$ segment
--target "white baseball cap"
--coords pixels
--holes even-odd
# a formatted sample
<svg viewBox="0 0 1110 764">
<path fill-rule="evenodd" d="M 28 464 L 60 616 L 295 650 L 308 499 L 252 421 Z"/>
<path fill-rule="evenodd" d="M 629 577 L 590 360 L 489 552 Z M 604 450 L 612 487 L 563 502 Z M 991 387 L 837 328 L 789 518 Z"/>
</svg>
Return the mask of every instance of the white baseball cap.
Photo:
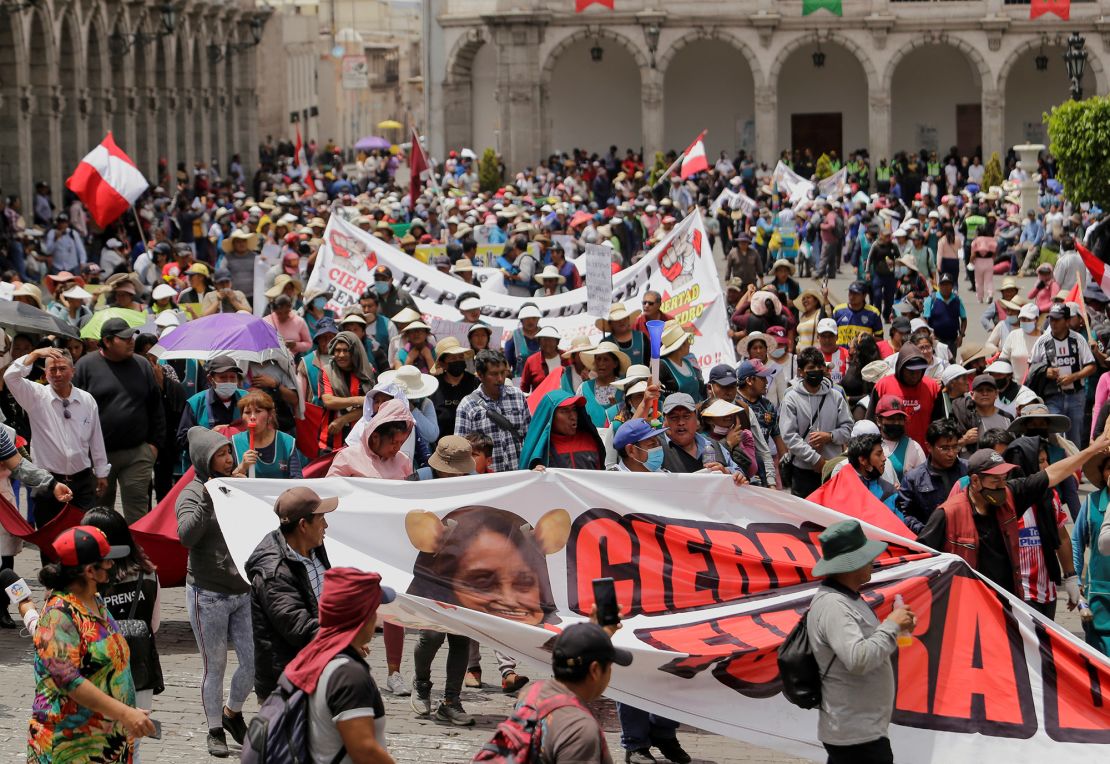
<svg viewBox="0 0 1110 764">
<path fill-rule="evenodd" d="M 542 318 L 542 312 L 534 305 L 524 305 L 518 314 L 518 319 L 535 318 Z"/>
<path fill-rule="evenodd" d="M 985 373 L 1009 375 L 1013 374 L 1013 368 L 1011 364 L 1005 361 L 998 360 L 992 363 L 985 368 Z"/>
<path fill-rule="evenodd" d="M 957 379 L 975 373 L 958 364 L 949 364 L 941 374 L 940 379 L 942 385 L 946 386 Z"/>
<path fill-rule="evenodd" d="M 836 321 L 831 318 L 826 318 L 819 321 L 816 333 L 821 334 L 829 333 L 838 334 L 838 327 Z"/>
</svg>

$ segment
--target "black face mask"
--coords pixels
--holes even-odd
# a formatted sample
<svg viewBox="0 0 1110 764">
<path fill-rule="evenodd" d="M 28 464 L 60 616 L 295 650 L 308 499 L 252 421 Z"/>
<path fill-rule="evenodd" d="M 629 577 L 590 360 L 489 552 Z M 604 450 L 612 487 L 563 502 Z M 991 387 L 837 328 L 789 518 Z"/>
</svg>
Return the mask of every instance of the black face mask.
<svg viewBox="0 0 1110 764">
<path fill-rule="evenodd" d="M 447 373 L 453 376 L 460 376 L 464 374 L 466 370 L 466 365 L 465 361 L 454 361 L 446 364 L 445 369 Z"/>
<path fill-rule="evenodd" d="M 1025 434 L 1030 437 L 1048 437 L 1049 433 L 1046 428 L 1028 428 L 1027 426 Z"/>
<path fill-rule="evenodd" d="M 901 424 L 888 424 L 883 427 L 882 430 L 884 437 L 889 440 L 899 440 L 905 435 L 905 425 Z"/>
<path fill-rule="evenodd" d="M 980 492 L 986 503 L 992 507 L 1000 507 L 1004 505 L 1006 500 L 1006 488 L 994 488 L 994 489 L 983 487 Z"/>
<path fill-rule="evenodd" d="M 816 371 L 806 371 L 804 377 L 805 383 L 811 386 L 819 386 L 825 378 L 824 372 L 818 370 Z"/>
</svg>

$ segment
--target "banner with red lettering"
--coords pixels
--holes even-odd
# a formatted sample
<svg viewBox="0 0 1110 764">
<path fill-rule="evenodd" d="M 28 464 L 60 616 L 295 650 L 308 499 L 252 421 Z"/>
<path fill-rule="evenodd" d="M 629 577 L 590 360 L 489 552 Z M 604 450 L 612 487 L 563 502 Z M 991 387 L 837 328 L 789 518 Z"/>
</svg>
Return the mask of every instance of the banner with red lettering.
<svg viewBox="0 0 1110 764">
<path fill-rule="evenodd" d="M 326 545 L 332 564 L 377 571 L 400 595 L 382 614 L 412 627 L 433 627 L 464 634 L 536 666 L 532 677 L 547 675 L 552 637 L 569 624 L 585 619 L 592 607 L 592 579 L 612 576 L 625 616 L 614 642 L 634 652 L 633 665 L 614 669 L 608 696 L 734 739 L 821 761 L 826 757 L 816 738 L 817 712 L 800 710 L 781 697 L 775 650 L 802 615 L 819 583 L 811 571 L 820 553 L 817 534 L 846 515 L 782 493 L 734 485 L 727 476 L 547 470 L 413 482 L 331 478 L 308 482 L 321 496 L 339 496 L 339 509 L 328 516 Z M 1110 744 L 1110 717 L 1104 687 L 1110 688 L 1110 661 L 980 577 L 959 558 L 930 551 L 910 540 L 866 524 L 867 535 L 890 543 L 861 595 L 882 620 L 899 593 L 918 615 L 912 644 L 899 649 L 891 662 L 898 686 L 890 733 L 896 761 L 906 764 L 1013 761 L 1083 761 L 1106 754 L 1090 744 Z M 263 536 L 278 526 L 272 507 L 287 480 L 217 480 L 208 484 L 227 544 L 239 570 Z"/>
<path fill-rule="evenodd" d="M 306 288 L 331 291 L 328 307 L 339 313 L 346 307 L 358 304 L 358 295 L 373 283 L 372 269 L 383 264 L 391 269 L 396 286 L 410 292 L 428 324 L 435 328 L 438 322 L 459 322 L 462 317 L 454 303 L 463 292 L 476 292 L 483 306 L 481 320 L 502 333 L 494 336 L 492 346 L 501 348 L 519 325 L 517 315 L 524 302 L 535 303 L 543 314 L 542 325 L 550 325 L 560 332 L 564 349 L 575 336 L 588 335 L 601 339 L 594 322 L 599 316 L 589 314 L 586 287 L 549 297 L 527 297 L 505 294 L 500 271 L 492 268 L 476 269 L 477 279 L 491 279 L 498 290 L 487 288 L 480 282 L 472 286 L 449 274 L 441 272 L 336 216 L 332 215 Z M 640 309 L 644 291 L 653 290 L 661 294 L 663 312 L 694 329 L 692 351 L 705 375 L 715 364 L 736 364 L 734 346 L 727 335 L 728 311 L 709 241 L 700 215 L 695 213 L 678 223 L 671 233 L 635 264 L 613 275 L 612 302 L 623 302 L 629 310 Z M 460 339 L 466 346 L 465 332 Z"/>
</svg>

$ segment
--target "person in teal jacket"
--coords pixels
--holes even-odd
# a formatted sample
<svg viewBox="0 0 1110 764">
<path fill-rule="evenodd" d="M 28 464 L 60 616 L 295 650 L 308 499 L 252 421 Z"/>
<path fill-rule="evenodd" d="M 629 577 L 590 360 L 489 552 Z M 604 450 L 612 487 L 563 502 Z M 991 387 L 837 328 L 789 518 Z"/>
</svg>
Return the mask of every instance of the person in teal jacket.
<svg viewBox="0 0 1110 764">
<path fill-rule="evenodd" d="M 689 394 L 697 404 L 706 399 L 706 391 L 701 372 L 690 353 L 692 335 L 687 332 L 676 322 L 669 322 L 662 337 L 660 353 L 661 359 L 660 382 L 663 389 L 668 392 L 679 392 Z"/>
<path fill-rule="evenodd" d="M 177 439 L 182 448 L 180 468 L 182 475 L 190 465 L 187 434 L 190 428 L 197 426 L 209 429 L 222 425 L 229 425 L 239 419 L 238 401 L 247 393 L 240 386 L 243 379 L 243 372 L 234 359 L 226 355 L 211 358 L 205 365 L 209 388 L 195 394 L 187 400 L 177 431 Z"/>
<path fill-rule="evenodd" d="M 597 430 L 586 412 L 586 401 L 582 396 L 569 394 L 565 391 L 556 389 L 545 394 L 534 412 L 522 447 L 519 468 L 525 471 L 541 464 L 545 467 L 601 470 L 605 468 L 605 449 Z"/>
<path fill-rule="evenodd" d="M 295 440 L 292 436 L 277 429 L 277 419 L 274 402 L 271 397 L 261 390 L 256 389 L 250 391 L 239 400 L 238 407 L 248 429 L 233 436 L 231 441 L 236 463 L 253 469 L 253 474 L 247 473 L 254 478 L 297 479 L 302 478 L 302 467 L 305 461 L 296 449 Z M 252 425 L 253 429 L 253 449 L 252 444 Z"/>
<path fill-rule="evenodd" d="M 623 399 L 623 392 L 613 384 L 622 378 L 630 365 L 630 358 L 613 343 L 603 341 L 595 348 L 581 352 L 581 359 L 586 368 L 593 372 L 593 378 L 585 380 L 579 387 L 577 394 L 585 398 L 586 411 L 596 427 L 605 427 L 616 414 Z"/>
<path fill-rule="evenodd" d="M 1084 474 L 1097 490 L 1088 495 L 1075 522 L 1072 534 L 1072 547 L 1075 570 L 1081 573 L 1085 601 L 1080 601 L 1080 614 L 1087 643 L 1091 645 L 1105 655 L 1110 656 L 1110 555 L 1100 551 L 1099 537 L 1106 513 L 1110 492 L 1106 484 L 1110 476 L 1110 454 L 1089 461 L 1084 467 Z M 1084 567 L 1084 552 L 1088 555 L 1087 563 Z"/>
</svg>

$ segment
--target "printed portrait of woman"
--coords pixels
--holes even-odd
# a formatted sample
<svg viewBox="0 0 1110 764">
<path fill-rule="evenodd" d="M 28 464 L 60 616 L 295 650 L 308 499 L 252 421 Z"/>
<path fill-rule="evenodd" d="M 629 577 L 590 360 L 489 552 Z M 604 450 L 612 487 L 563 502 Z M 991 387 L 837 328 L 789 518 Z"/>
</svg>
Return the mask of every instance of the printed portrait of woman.
<svg viewBox="0 0 1110 764">
<path fill-rule="evenodd" d="M 545 557 L 562 549 L 567 543 L 571 525 L 569 513 L 562 508 L 547 512 L 534 527 L 514 513 L 486 506 L 469 506 L 452 511 L 442 519 L 427 510 L 412 510 L 406 517 L 406 530 L 411 543 L 419 551 L 407 593 L 533 625 L 558 621 Z"/>
</svg>

